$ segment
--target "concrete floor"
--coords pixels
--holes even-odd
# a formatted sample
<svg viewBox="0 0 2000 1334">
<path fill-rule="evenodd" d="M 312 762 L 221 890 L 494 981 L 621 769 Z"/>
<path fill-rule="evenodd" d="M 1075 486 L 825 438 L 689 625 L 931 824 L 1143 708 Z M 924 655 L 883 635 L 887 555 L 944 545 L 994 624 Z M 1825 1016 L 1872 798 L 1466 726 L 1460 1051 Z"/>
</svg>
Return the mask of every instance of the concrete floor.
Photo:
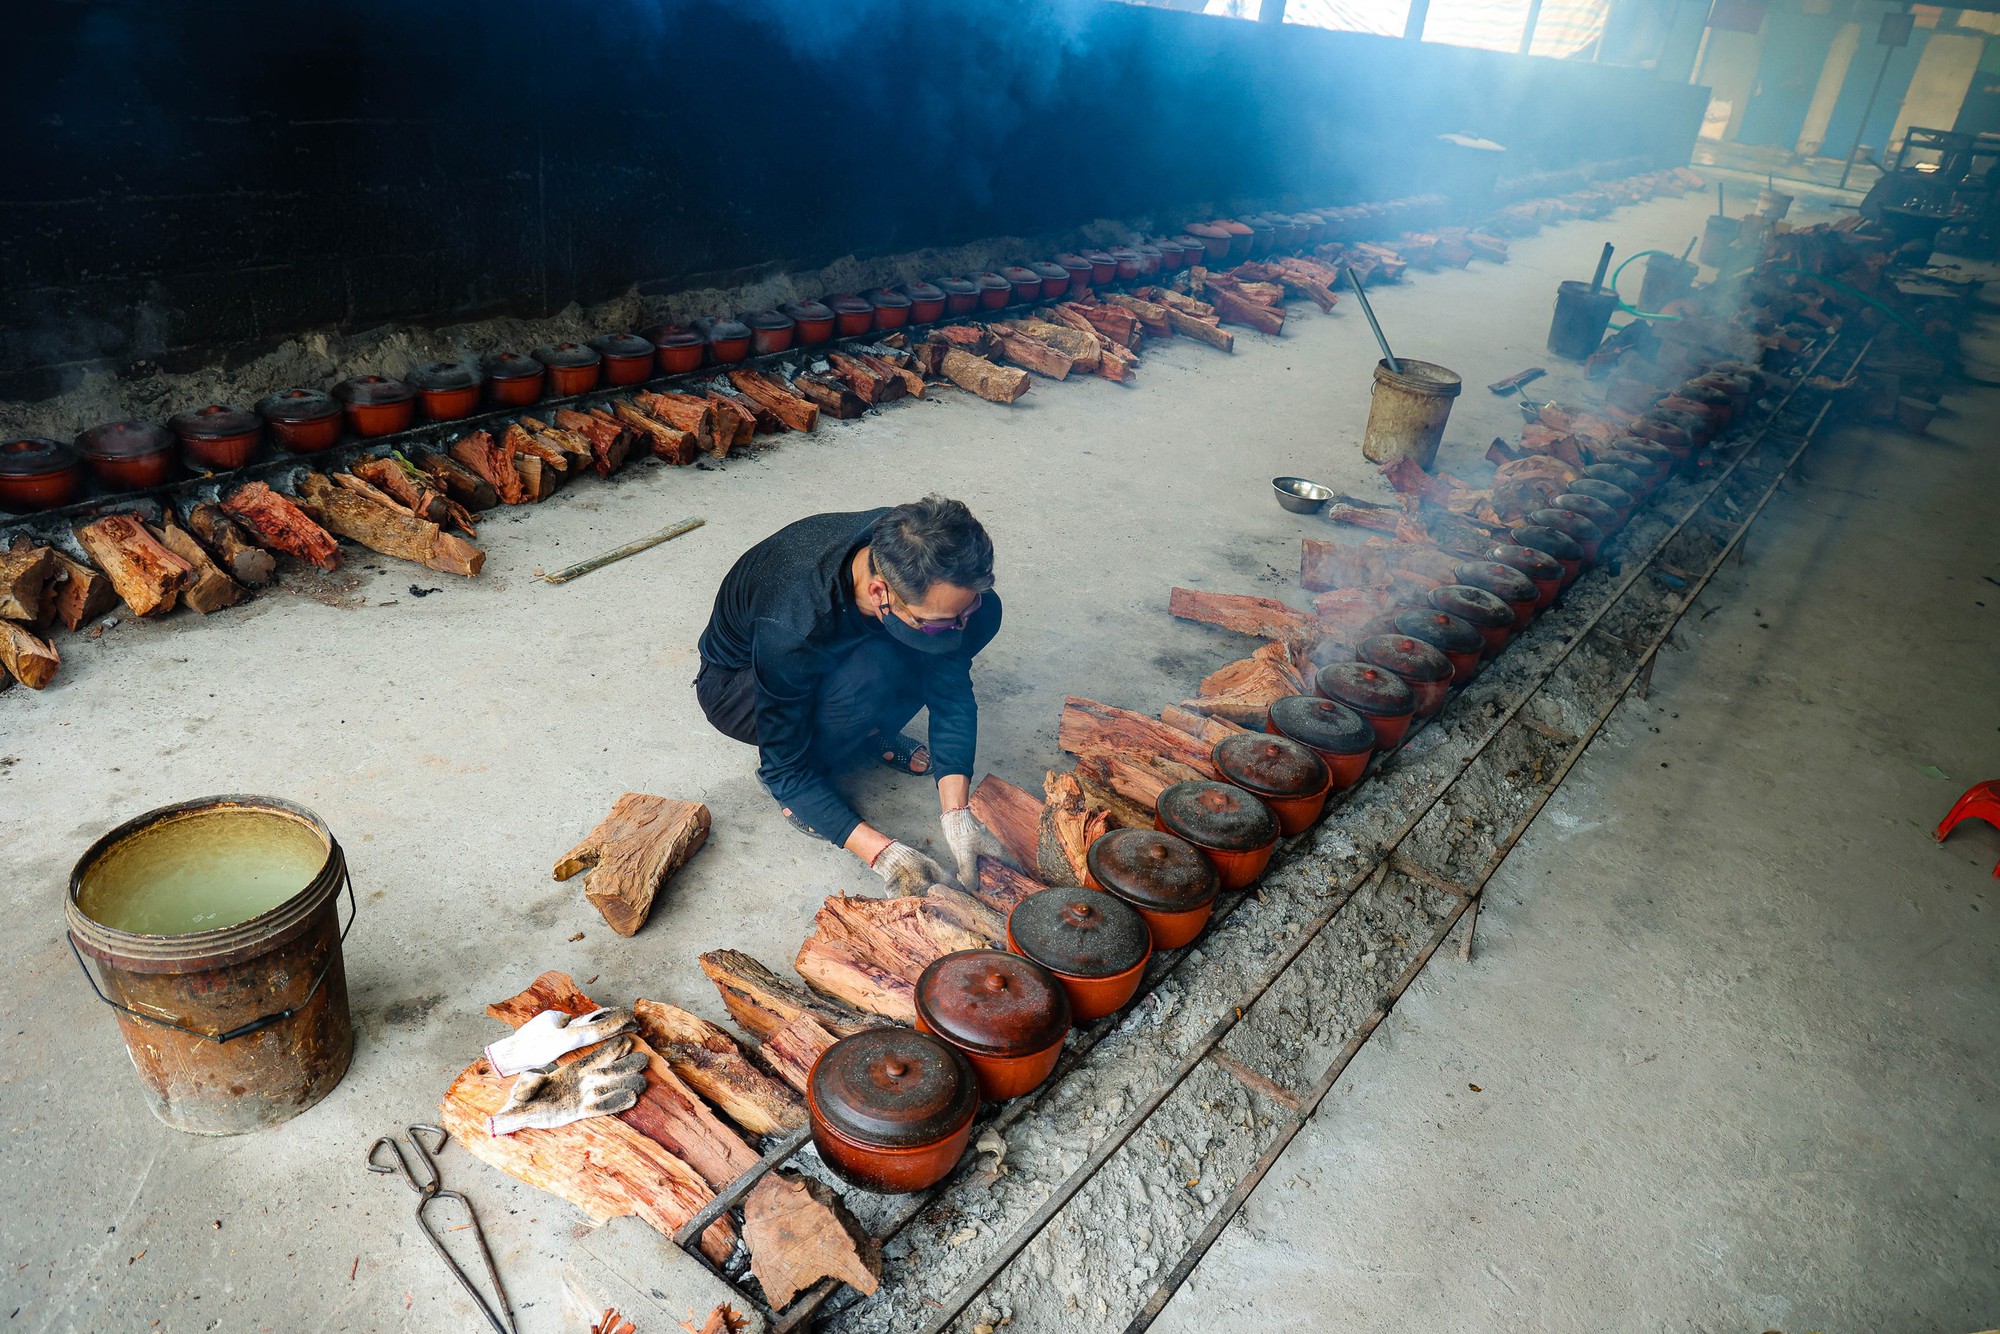
<svg viewBox="0 0 2000 1334">
<path fill-rule="evenodd" d="M 740 550 L 793 517 L 940 490 L 967 499 L 995 533 L 1009 624 L 979 664 L 983 766 L 1032 785 L 1050 764 L 1063 693 L 1158 708 L 1241 645 L 1164 615 L 1173 582 L 1296 598 L 1297 537 L 1322 529 L 1271 505 L 1265 479 L 1296 471 L 1363 494 L 1378 486 L 1356 449 L 1375 352 L 1348 303 L 1329 318 L 1300 306 L 1283 340 L 1244 336 L 1233 359 L 1179 341 L 1151 354 L 1137 385 L 1044 385 L 1011 410 L 945 394 L 708 471 L 641 468 L 483 525 L 488 571 L 470 584 L 365 559 L 204 621 L 184 615 L 68 641 L 57 687 L 0 696 L 0 923 L 17 946 L 0 995 L 15 1032 L 0 1078 L 5 1167 L 0 1312 L 29 1330 L 470 1328 L 471 1312 L 410 1224 L 408 1193 L 360 1167 L 371 1138 L 434 1113 L 438 1093 L 497 1031 L 480 1007 L 558 966 L 608 1001 L 646 995 L 723 1017 L 694 956 L 727 945 L 784 965 L 825 893 L 879 888 L 855 861 L 789 832 L 753 783 L 750 752 L 709 732 L 692 700 L 693 648 L 715 583 Z M 1473 967 L 1434 966 L 1168 1314 L 1184 1328 L 1345 1319 L 1393 1326 L 1794 1322 L 1972 1325 L 2000 1287 L 1976 1239 L 1994 1235 L 1992 1090 L 1994 989 L 1990 831 L 1938 852 L 1921 837 L 1952 794 L 1993 766 L 1992 623 L 1971 602 L 1990 573 L 1990 464 L 1970 448 L 1992 420 L 1970 397 L 1927 439 L 1841 445 L 1759 530 L 1754 563 L 1661 667 L 1653 711 L 1622 716 L 1494 885 Z M 312 805 L 346 843 L 362 906 L 346 952 L 359 1042 L 353 1070 L 327 1102 L 287 1126 L 248 1138 L 202 1141 L 164 1130 L 145 1111 L 111 1020 L 91 1000 L 61 940 L 61 885 L 77 853 L 109 825 L 161 802 L 217 791 L 268 791 Z M 1539 362 L 1556 280 L 1586 273 L 1601 242 L 1680 249 L 1708 206 L 1696 195 L 1518 242 L 1510 265 L 1413 278 L 1376 299 L 1399 350 L 1456 367 L 1466 379 L 1441 464 L 1477 480 L 1486 440 L 1518 431 L 1519 414 L 1479 385 Z M 627 788 L 708 801 L 715 835 L 635 938 L 618 939 L 548 866 Z M 450 1150 L 444 1177 L 478 1202 L 526 1334 L 557 1329 L 555 1273 L 579 1214 Z M 563 588 L 529 577 L 693 513 L 708 527 Z M 881 775 L 859 781 L 861 809 L 904 838 L 935 832 L 929 786 Z M 1860 598 L 1873 626 L 1942 634 L 1933 659 L 1841 641 Z M 1575 396 L 1577 373 L 1552 366 L 1550 394 Z"/>
</svg>

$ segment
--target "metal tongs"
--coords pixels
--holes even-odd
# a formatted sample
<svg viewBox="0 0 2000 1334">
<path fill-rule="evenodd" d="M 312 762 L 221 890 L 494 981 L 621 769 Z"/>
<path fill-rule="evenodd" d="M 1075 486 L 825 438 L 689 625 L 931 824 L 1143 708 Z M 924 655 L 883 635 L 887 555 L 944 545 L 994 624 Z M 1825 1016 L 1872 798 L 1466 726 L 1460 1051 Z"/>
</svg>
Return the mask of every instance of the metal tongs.
<svg viewBox="0 0 2000 1334">
<path fill-rule="evenodd" d="M 420 1229 L 496 1334 L 517 1334 L 515 1319 L 492 1258 L 483 1230 L 469 1200 L 460 1192 L 443 1188 L 434 1155 L 440 1154 L 450 1135 L 438 1125 L 412 1124 L 405 1130 L 425 1173 L 421 1179 L 412 1168 L 399 1139 L 393 1136 L 380 1137 L 371 1144 L 366 1161 L 367 1169 L 376 1174 L 398 1174 L 418 1196 L 414 1213 Z M 425 1216 L 428 1206 L 438 1199 L 454 1200 L 463 1207 L 503 1319 L 494 1310 L 450 1253 Z M 393 1156 L 393 1163 L 380 1158 L 385 1147 Z M 434 1145 L 426 1145 L 423 1135 L 436 1136 Z"/>
</svg>

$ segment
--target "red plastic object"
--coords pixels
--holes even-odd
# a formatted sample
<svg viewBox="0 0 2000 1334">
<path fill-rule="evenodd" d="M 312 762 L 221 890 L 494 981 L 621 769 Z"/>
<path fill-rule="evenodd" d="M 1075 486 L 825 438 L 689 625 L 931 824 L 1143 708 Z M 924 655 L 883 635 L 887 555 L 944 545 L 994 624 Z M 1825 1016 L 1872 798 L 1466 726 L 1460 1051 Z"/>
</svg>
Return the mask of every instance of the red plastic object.
<svg viewBox="0 0 2000 1334">
<path fill-rule="evenodd" d="M 1989 780 L 1974 785 L 1960 796 L 1934 832 L 1934 838 L 1942 843 L 1960 822 L 1968 818 L 1978 818 L 2000 829 L 2000 780 Z M 1996 863 L 1994 878 L 2000 878 L 2000 863 Z"/>
</svg>

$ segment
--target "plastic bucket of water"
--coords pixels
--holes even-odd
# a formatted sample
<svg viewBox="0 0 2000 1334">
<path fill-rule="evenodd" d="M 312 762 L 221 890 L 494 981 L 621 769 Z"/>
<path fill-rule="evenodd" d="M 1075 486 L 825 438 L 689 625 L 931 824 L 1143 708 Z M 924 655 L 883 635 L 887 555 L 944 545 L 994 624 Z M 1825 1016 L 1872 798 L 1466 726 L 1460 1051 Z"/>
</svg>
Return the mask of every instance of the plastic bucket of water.
<svg viewBox="0 0 2000 1334">
<path fill-rule="evenodd" d="M 347 889 L 351 927 L 354 903 L 344 853 L 324 822 L 302 806 L 271 797 L 227 794 L 154 809 L 111 830 L 86 851 L 71 874 L 65 912 L 70 942 L 98 998 L 114 1009 L 127 1049 L 155 1116 L 176 1130 L 217 1136 L 278 1125 L 312 1106 L 335 1087 L 348 1067 L 353 1045 L 338 918 L 338 895 Z"/>
<path fill-rule="evenodd" d="M 1575 360 L 1583 360 L 1595 353 L 1603 339 L 1610 317 L 1619 304 L 1617 294 L 1607 286 L 1592 292 L 1588 283 L 1573 280 L 1560 282 L 1551 325 L 1546 344 L 1547 350 L 1556 355 Z"/>
<path fill-rule="evenodd" d="M 1441 365 L 1399 357 L 1400 371 L 1391 370 L 1386 360 L 1379 361 L 1374 371 L 1371 405 L 1362 443 L 1363 456 L 1380 465 L 1408 458 L 1427 470 L 1432 466 L 1452 405 L 1462 388 L 1460 376 Z"/>
</svg>

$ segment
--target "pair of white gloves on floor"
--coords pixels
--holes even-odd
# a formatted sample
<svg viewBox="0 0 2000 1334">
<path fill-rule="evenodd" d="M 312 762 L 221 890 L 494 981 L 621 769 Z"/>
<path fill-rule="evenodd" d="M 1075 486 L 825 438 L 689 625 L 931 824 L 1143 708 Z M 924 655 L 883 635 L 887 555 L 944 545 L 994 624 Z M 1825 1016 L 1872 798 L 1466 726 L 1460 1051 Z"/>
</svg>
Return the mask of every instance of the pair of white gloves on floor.
<svg viewBox="0 0 2000 1334">
<path fill-rule="evenodd" d="M 953 885 L 975 892 L 978 885 L 978 858 L 984 856 L 1017 867 L 1015 858 L 985 826 L 979 822 L 968 806 L 942 813 L 944 837 L 958 868 L 956 878 L 935 860 L 899 840 L 885 847 L 870 865 L 898 897 L 923 893 L 933 884 Z"/>
<path fill-rule="evenodd" d="M 601 1008 L 579 1016 L 551 1010 L 540 1012 L 509 1036 L 486 1047 L 486 1057 L 497 1075 L 517 1076 L 501 1109 L 487 1120 L 490 1135 L 509 1135 L 523 1128 L 551 1129 L 597 1115 L 613 1114 L 632 1108 L 645 1086 L 646 1054 L 633 1051 L 634 1016 L 629 1010 Z M 598 1043 L 601 1047 L 583 1060 L 557 1065 L 560 1057 Z"/>
</svg>

